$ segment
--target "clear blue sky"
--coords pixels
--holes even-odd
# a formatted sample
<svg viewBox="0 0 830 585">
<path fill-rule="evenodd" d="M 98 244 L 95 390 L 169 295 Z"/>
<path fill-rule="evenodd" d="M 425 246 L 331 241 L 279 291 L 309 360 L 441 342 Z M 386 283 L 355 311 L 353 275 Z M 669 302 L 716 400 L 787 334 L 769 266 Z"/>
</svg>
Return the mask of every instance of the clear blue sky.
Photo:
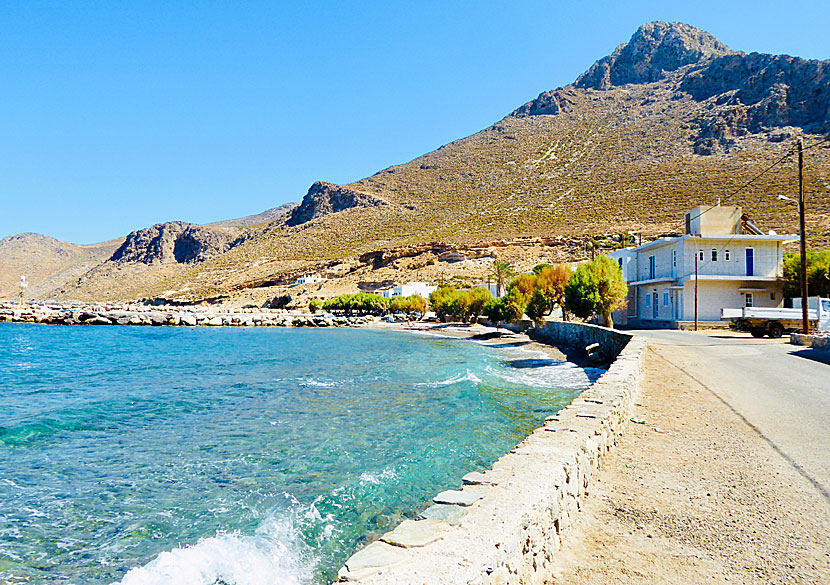
<svg viewBox="0 0 830 585">
<path fill-rule="evenodd" d="M 289 201 L 299 201 L 314 180 L 348 183 L 412 158 L 490 125 L 541 92 L 570 83 L 592 63 L 626 41 L 640 24 L 655 20 L 683 21 L 707 30 L 735 49 L 830 59 L 830 6 L 823 0 L 808 2 L 737 1 L 491 2 L 486 1 L 354 2 L 44 2 L 20 0 L 0 3 L 0 237 L 31 230 L 76 243 L 101 242 L 159 222 L 177 219 L 203 223 L 253 214 Z"/>
</svg>

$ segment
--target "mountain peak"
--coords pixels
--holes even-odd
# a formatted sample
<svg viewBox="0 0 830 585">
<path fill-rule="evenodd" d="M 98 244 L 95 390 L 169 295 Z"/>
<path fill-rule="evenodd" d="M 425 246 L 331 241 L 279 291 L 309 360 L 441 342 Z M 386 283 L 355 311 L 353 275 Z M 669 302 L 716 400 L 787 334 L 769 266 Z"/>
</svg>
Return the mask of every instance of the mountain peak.
<svg viewBox="0 0 830 585">
<path fill-rule="evenodd" d="M 619 46 L 612 54 L 599 60 L 585 73 L 577 79 L 574 86 L 582 88 L 604 89 L 630 83 L 646 83 L 656 81 L 662 78 L 665 72 L 672 71 L 684 66 L 712 58 L 736 53 L 711 34 L 693 26 L 677 22 L 653 22 L 640 26 L 628 42 Z"/>
</svg>

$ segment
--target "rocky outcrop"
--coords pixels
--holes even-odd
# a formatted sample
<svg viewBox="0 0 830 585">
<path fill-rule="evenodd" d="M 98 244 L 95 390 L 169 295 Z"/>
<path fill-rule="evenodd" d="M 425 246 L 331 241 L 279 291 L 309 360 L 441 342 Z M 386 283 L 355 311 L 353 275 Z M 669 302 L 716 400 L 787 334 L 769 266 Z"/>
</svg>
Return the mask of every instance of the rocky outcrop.
<svg viewBox="0 0 830 585">
<path fill-rule="evenodd" d="M 631 84 L 656 84 L 671 102 L 692 98 L 697 105 L 689 120 L 697 127 L 692 146 L 695 153 L 705 155 L 728 150 L 735 145 L 740 137 L 752 134 L 768 133 L 770 140 L 778 141 L 790 135 L 785 129 L 783 136 L 776 128 L 797 127 L 808 133 L 819 134 L 830 132 L 830 61 L 807 60 L 791 56 L 735 52 L 706 32 L 686 24 L 655 22 L 640 27 L 628 43 L 621 45 L 610 55 L 599 60 L 572 85 L 543 93 L 514 112 L 514 116 L 555 115 L 571 112 L 581 91 L 587 89 L 607 91 Z"/>
<path fill-rule="evenodd" d="M 694 63 L 735 53 L 709 33 L 695 27 L 682 23 L 653 22 L 642 26 L 635 32 L 628 43 L 621 45 L 610 55 L 598 61 L 585 73 L 578 78 L 574 85 L 579 88 L 608 89 L 612 87 L 633 83 L 647 83 L 661 80 L 666 73 Z"/>
<path fill-rule="evenodd" d="M 290 226 L 297 226 L 315 219 L 348 209 L 387 206 L 388 202 L 382 198 L 349 188 L 325 182 L 315 182 L 309 189 L 300 206 L 293 210 L 286 223 Z"/>
<path fill-rule="evenodd" d="M 700 102 L 707 101 L 730 133 L 739 135 L 744 132 L 760 132 L 775 126 L 797 126 L 811 133 L 824 133 L 830 131 L 830 61 L 807 60 L 795 57 L 753 53 L 748 55 L 729 55 L 715 59 L 703 66 L 690 71 L 680 82 L 679 89 Z"/>
<path fill-rule="evenodd" d="M 175 262 L 181 264 L 198 262 L 208 259 L 228 250 L 236 243 L 237 238 L 232 234 L 223 230 L 215 229 L 179 221 L 158 224 L 130 233 L 123 244 L 114 252 L 109 261 L 118 263 L 137 262 L 148 264 Z"/>
<path fill-rule="evenodd" d="M 522 106 L 512 113 L 512 115 L 522 116 L 547 115 L 557 115 L 561 113 L 567 113 L 573 110 L 574 91 L 573 88 L 559 88 L 554 90 L 545 92 L 541 94 L 534 100 Z"/>
</svg>

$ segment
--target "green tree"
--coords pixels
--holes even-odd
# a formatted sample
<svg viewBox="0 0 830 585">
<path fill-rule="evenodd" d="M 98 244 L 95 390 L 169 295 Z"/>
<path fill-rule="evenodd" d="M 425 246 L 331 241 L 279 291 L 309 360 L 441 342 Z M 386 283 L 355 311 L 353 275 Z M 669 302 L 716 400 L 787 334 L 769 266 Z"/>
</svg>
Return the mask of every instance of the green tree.
<svg viewBox="0 0 830 585">
<path fill-rule="evenodd" d="M 628 288 L 618 264 L 605 256 L 601 256 L 589 263 L 580 265 L 570 278 L 565 290 L 565 303 L 569 310 L 579 317 L 586 318 L 596 315 L 602 315 L 607 327 L 613 327 L 612 312 L 625 306 Z"/>
<path fill-rule="evenodd" d="M 547 311 L 545 315 L 549 314 L 556 305 L 563 309 L 563 319 L 567 321 L 567 313 L 565 309 L 565 289 L 572 273 L 568 266 L 562 263 L 554 265 L 541 265 L 536 267 L 539 269 L 536 273 L 536 287 L 544 298 L 547 304 L 543 304 L 541 299 L 535 302 L 548 307 Z"/>
<path fill-rule="evenodd" d="M 453 287 L 448 286 L 439 288 L 430 295 L 430 304 L 441 319 L 452 317 L 465 321 L 469 320 L 474 321 L 481 315 L 485 304 L 493 297 L 485 287 L 474 287 L 470 289 L 457 290 Z"/>
<path fill-rule="evenodd" d="M 311 313 L 315 313 L 320 311 L 323 306 L 323 302 L 317 299 L 311 299 L 308 306 Z"/>
<path fill-rule="evenodd" d="M 536 323 L 540 323 L 544 318 L 544 317 L 552 312 L 553 305 L 550 299 L 546 296 L 542 290 L 537 288 L 533 293 L 525 309 L 526 315 Z"/>
<path fill-rule="evenodd" d="M 813 296 L 830 297 L 830 249 L 815 250 L 808 250 L 806 254 L 807 262 L 807 277 L 808 295 Z M 800 254 L 787 254 L 784 259 L 783 274 L 784 296 L 792 298 L 801 296 L 801 280 L 800 276 L 801 260 Z"/>
<path fill-rule="evenodd" d="M 495 259 L 490 273 L 496 283 L 497 291 L 497 296 L 501 296 L 507 283 L 515 274 L 512 265 L 508 262 Z"/>
<path fill-rule="evenodd" d="M 451 314 L 449 304 L 457 290 L 451 286 L 441 286 L 430 294 L 429 299 L 430 306 L 432 307 L 439 319 L 443 320 L 443 319 Z"/>
<path fill-rule="evenodd" d="M 492 299 L 485 304 L 483 308 L 483 314 L 498 328 L 501 322 L 517 321 L 522 317 L 524 310 L 516 304 L 515 300 L 509 298 L 506 296 L 498 299 Z"/>
</svg>

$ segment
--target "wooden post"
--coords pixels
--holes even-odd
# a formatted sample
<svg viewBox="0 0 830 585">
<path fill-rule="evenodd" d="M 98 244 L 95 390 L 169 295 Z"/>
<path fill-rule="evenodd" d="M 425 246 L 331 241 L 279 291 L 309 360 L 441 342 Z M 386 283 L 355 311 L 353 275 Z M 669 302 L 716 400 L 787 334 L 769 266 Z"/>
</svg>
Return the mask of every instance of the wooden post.
<svg viewBox="0 0 830 585">
<path fill-rule="evenodd" d="M 800 228 L 800 257 L 801 263 L 800 272 L 800 276 L 802 303 L 802 333 L 809 334 L 808 303 L 807 268 L 806 247 L 805 208 L 805 201 L 803 181 L 803 142 L 802 138 L 798 138 L 797 144 L 798 156 L 798 165 L 799 195 L 798 199 Z"/>
</svg>

